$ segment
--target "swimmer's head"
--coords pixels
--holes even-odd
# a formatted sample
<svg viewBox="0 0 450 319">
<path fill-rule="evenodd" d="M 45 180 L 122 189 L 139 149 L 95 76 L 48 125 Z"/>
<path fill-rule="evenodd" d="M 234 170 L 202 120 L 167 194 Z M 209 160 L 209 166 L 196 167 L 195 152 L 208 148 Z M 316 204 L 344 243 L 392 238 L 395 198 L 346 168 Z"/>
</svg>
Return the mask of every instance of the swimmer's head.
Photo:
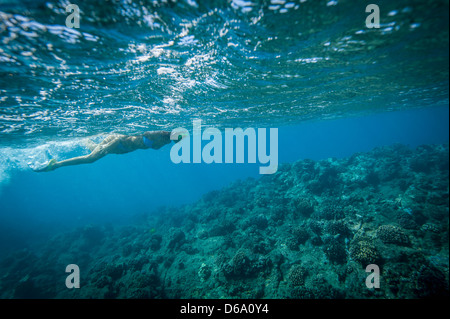
<svg viewBox="0 0 450 319">
<path fill-rule="evenodd" d="M 179 136 L 173 141 L 176 143 L 180 142 L 183 138 L 183 135 L 181 134 L 177 135 Z"/>
<path fill-rule="evenodd" d="M 189 137 L 189 133 L 184 129 L 175 129 L 171 132 L 170 139 L 176 143 L 180 142 L 183 139 Z"/>
</svg>

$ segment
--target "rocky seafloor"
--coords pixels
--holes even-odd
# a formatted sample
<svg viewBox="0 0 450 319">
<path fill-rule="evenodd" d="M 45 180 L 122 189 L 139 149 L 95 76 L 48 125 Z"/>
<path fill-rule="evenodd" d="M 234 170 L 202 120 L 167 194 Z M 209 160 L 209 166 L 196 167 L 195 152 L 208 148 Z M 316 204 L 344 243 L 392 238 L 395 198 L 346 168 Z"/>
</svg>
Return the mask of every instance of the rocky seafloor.
<svg viewBox="0 0 450 319">
<path fill-rule="evenodd" d="M 208 193 L 196 203 L 174 208 L 162 208 L 143 216 L 133 225 L 117 227 L 98 225 L 87 226 L 55 237 L 38 250 L 27 249 L 16 252 L 0 261 L 0 298 L 264 298 L 432 298 L 449 297 L 449 145 L 425 145 L 412 149 L 400 144 L 355 154 L 349 158 L 317 161 L 303 160 L 280 166 L 277 174 L 236 182 L 221 190 Z M 81 280 L 79 289 L 67 289 L 64 283 L 66 278 L 65 267 L 73 262 L 80 266 Z M 369 274 L 365 270 L 370 263 L 380 267 L 380 288 L 367 288 L 366 279 Z"/>
</svg>

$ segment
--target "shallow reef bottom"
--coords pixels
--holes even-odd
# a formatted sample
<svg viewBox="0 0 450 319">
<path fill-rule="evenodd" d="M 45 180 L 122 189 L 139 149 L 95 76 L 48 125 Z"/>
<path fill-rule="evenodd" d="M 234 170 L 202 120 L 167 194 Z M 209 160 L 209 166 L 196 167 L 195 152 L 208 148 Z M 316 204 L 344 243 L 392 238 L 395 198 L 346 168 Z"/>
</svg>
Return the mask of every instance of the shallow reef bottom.
<svg viewBox="0 0 450 319">
<path fill-rule="evenodd" d="M 162 208 L 143 216 L 136 224 L 119 227 L 94 225 L 57 235 L 37 249 L 19 250 L 0 261 L 0 298 L 234 298 L 316 299 L 331 298 L 432 298 L 449 297 L 449 145 L 425 145 L 412 149 L 403 145 L 393 145 L 354 155 L 346 159 L 304 160 L 280 166 L 276 174 L 236 182 L 221 190 L 208 193 L 195 203 L 175 208 Z M 80 289 L 66 289 L 66 265 L 74 263 L 80 267 Z M 380 268 L 380 288 L 368 288 L 366 267 L 374 263 Z"/>
</svg>

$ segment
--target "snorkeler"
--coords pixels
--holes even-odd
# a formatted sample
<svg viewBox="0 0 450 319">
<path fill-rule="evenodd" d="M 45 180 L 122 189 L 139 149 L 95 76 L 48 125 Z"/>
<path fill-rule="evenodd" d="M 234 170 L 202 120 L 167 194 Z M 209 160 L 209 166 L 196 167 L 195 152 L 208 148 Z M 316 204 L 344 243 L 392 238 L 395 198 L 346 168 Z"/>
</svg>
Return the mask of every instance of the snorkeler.
<svg viewBox="0 0 450 319">
<path fill-rule="evenodd" d="M 157 150 L 171 142 L 170 136 L 172 132 L 164 131 L 149 131 L 139 135 L 130 136 L 119 134 L 112 134 L 107 136 L 101 143 L 97 144 L 89 140 L 86 142 L 86 146 L 90 149 L 91 153 L 87 155 L 76 157 L 61 161 L 57 161 L 56 159 L 51 159 L 48 164 L 48 165 L 41 169 L 34 169 L 38 172 L 45 172 L 52 171 L 63 166 L 67 166 L 92 163 L 100 159 L 109 154 L 125 154 L 140 149 L 147 149 L 151 148 Z"/>
</svg>

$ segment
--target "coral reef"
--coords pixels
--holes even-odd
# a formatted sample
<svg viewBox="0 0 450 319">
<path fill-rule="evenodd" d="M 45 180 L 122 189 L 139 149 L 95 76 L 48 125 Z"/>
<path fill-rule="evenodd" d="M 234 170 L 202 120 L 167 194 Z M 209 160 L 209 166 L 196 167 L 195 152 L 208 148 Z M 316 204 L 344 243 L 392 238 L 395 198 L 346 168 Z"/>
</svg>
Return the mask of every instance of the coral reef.
<svg viewBox="0 0 450 319">
<path fill-rule="evenodd" d="M 352 259 L 360 263 L 361 265 L 366 266 L 370 264 L 374 264 L 379 263 L 380 259 L 380 255 L 377 249 L 374 244 L 367 240 L 357 240 L 356 242 L 352 242 L 349 249 L 350 255 Z"/>
<path fill-rule="evenodd" d="M 410 243 L 408 236 L 403 229 L 397 226 L 391 225 L 383 225 L 379 227 L 378 228 L 376 232 L 376 236 L 381 239 L 384 243 L 388 243 L 400 245 L 409 245 Z"/>
<path fill-rule="evenodd" d="M 324 246 L 324 251 L 328 259 L 332 262 L 341 263 L 345 263 L 347 257 L 347 253 L 344 245 L 335 239 L 333 238 L 327 242 Z"/>
<path fill-rule="evenodd" d="M 138 224 L 111 227 L 91 225 L 58 235 L 44 243 L 36 244 L 34 249 L 18 251 L 0 261 L 0 298 L 290 298 L 425 298 L 448 297 L 449 255 L 449 175 L 448 145 L 429 145 L 412 149 L 402 145 L 393 145 L 355 154 L 349 158 L 318 161 L 304 160 L 281 165 L 276 174 L 235 182 L 219 191 L 212 191 L 194 203 L 179 207 L 164 207 L 148 213 Z M 70 263 L 77 263 L 81 272 L 81 289 L 67 289 L 64 284 L 67 275 L 63 270 Z M 365 286 L 366 268 L 370 263 L 380 266 L 381 288 L 369 289 Z"/>
<path fill-rule="evenodd" d="M 288 277 L 289 286 L 294 287 L 303 286 L 305 281 L 306 273 L 305 269 L 300 265 L 294 265 L 289 272 Z"/>
</svg>

